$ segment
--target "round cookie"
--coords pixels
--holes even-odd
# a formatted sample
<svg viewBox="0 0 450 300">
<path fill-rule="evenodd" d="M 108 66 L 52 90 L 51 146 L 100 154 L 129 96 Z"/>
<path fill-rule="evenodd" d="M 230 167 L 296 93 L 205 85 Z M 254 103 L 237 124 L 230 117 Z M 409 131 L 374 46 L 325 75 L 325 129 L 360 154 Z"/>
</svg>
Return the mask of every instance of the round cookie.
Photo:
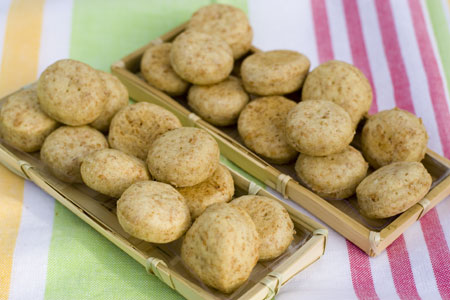
<svg viewBox="0 0 450 300">
<path fill-rule="evenodd" d="M 301 153 L 313 156 L 325 156 L 343 151 L 350 143 L 355 133 L 351 118 L 347 112 L 340 106 L 330 101 L 320 100 L 314 101 L 303 101 L 299 103 L 289 112 L 286 122 L 286 133 L 287 139 L 291 146 Z"/>
<path fill-rule="evenodd" d="M 130 186 L 136 182 L 148 180 L 150 179 L 146 165 L 143 161 L 135 157 L 114 149 L 103 149 L 90 154 L 82 160 L 80 171 L 82 179 L 85 184 L 94 190 L 106 195 L 117 198 L 121 196 L 124 191 Z"/>
<path fill-rule="evenodd" d="M 196 113 L 208 122 L 218 126 L 225 126 L 235 124 L 240 113 L 249 100 L 249 96 L 245 91 L 240 80 L 234 76 L 230 76 L 225 80 L 214 85 L 202 86 L 194 85 L 189 89 L 188 98 L 188 104 L 193 110 Z"/>
<path fill-rule="evenodd" d="M 45 69 L 38 80 L 37 91 L 41 109 L 52 118 L 62 123 L 73 126 L 85 125 L 90 123 L 97 119 L 103 111 L 106 101 L 106 97 L 104 92 L 105 86 L 97 70 L 81 62 L 69 59 L 64 59 L 56 62 Z"/>
<path fill-rule="evenodd" d="M 310 60 L 305 56 L 295 51 L 287 50 L 272 50 L 274 51 L 260 52 L 248 56 L 243 62 L 241 68 L 241 74 L 244 86 L 247 92 L 254 94 L 263 96 L 288 94 L 297 90 L 302 87 L 304 81 L 310 66 Z"/>
<path fill-rule="evenodd" d="M 293 223 L 286 209 L 276 201 L 267 197 L 252 195 L 246 195 L 233 200 L 230 204 L 243 208 L 250 216 L 254 222 L 260 238 L 259 255 L 259 260 L 271 260 L 283 254 L 292 242 L 295 232 Z"/>
<path fill-rule="evenodd" d="M 102 71 L 98 71 L 100 76 L 104 83 L 105 87 L 106 102 L 103 110 L 97 119 L 89 125 L 96 129 L 102 131 L 107 131 L 109 128 L 112 119 L 117 112 L 124 107 L 128 105 L 129 97 L 127 89 L 117 77 L 111 74 Z"/>
<path fill-rule="evenodd" d="M 80 166 L 83 159 L 89 154 L 108 147 L 107 141 L 103 134 L 93 128 L 86 126 L 77 127 L 63 126 L 51 133 L 45 140 L 40 153 L 40 158 L 57 178 L 68 183 L 81 183 L 82 181 L 80 170 Z"/>
<path fill-rule="evenodd" d="M 191 127 L 182 127 L 165 133 L 158 138 L 151 146 L 148 153 L 147 162 L 150 173 L 157 180 L 163 182 L 168 183 L 177 187 L 184 187 L 196 185 L 213 175 L 219 164 L 220 151 L 217 142 L 204 130 Z"/>
<path fill-rule="evenodd" d="M 334 200 L 347 198 L 355 193 L 357 185 L 367 176 L 368 164 L 364 159 L 361 153 L 350 145 L 341 152 L 321 157 L 300 154 L 295 165 L 295 170 L 298 177 L 310 188 L 322 198 Z"/>
<path fill-rule="evenodd" d="M 206 180 L 196 185 L 188 187 L 176 188 L 185 199 L 190 211 L 192 219 L 194 219 L 201 215 L 207 207 L 215 203 L 222 203 L 229 202 L 234 194 L 234 182 L 232 177 L 227 168 L 219 164 L 215 172 Z"/>
<path fill-rule="evenodd" d="M 212 5 L 205 6 L 196 11 L 192 16 L 188 24 L 188 29 L 205 33 L 212 35 L 218 36 L 228 43 L 233 53 L 233 56 L 236 60 L 249 51 L 253 36 L 253 32 L 246 15 L 241 9 L 229 5 L 221 4 L 210 4 Z"/>
<path fill-rule="evenodd" d="M 356 190 L 358 202 L 362 214 L 370 218 L 385 218 L 393 216 L 405 211 L 423 198 L 428 192 L 431 186 L 432 178 L 423 165 L 419 162 L 396 162 L 380 168 L 365 178 L 358 186 Z"/>
<path fill-rule="evenodd" d="M 259 237 L 254 223 L 249 215 L 241 208 L 223 203 L 212 205 L 206 209 L 202 215 L 198 217 L 186 234 L 181 247 L 181 256 L 188 269 L 194 273 L 204 283 L 224 293 L 231 293 L 244 283 L 248 278 L 259 257 Z"/>
<path fill-rule="evenodd" d="M 290 110 L 296 107 L 296 103 L 281 96 L 270 96 L 256 99 L 252 101 L 244 108 L 239 117 L 238 122 L 238 131 L 246 146 L 267 159 L 268 161 L 281 164 L 286 163 L 294 159 L 298 153 L 288 142 L 285 135 L 285 130 L 286 118 Z"/>
<path fill-rule="evenodd" d="M 126 232 L 135 237 L 148 242 L 157 243 L 168 243 L 177 239 L 183 235 L 190 226 L 191 220 L 188 208 L 182 195 L 174 188 L 168 184 L 152 181 L 140 181 L 130 186 L 122 195 L 117 203 L 117 216 L 120 224 Z"/>
<path fill-rule="evenodd" d="M 395 108 L 395 109 L 383 111 L 369 117 L 364 126 L 362 131 L 361 140 L 362 151 L 369 164 L 375 168 L 399 161 L 420 161 L 424 158 L 427 148 L 428 135 L 421 119 L 406 111 Z"/>
<path fill-rule="evenodd" d="M 160 90 L 164 91 L 170 95 L 181 95 L 185 93 L 189 85 L 186 81 L 179 77 L 172 67 L 170 61 L 170 53 L 172 45 L 171 43 L 161 43 L 163 44 L 154 45 L 150 47 L 145 51 L 141 61 L 141 73 L 148 83 Z"/>
<path fill-rule="evenodd" d="M 57 128 L 58 123 L 46 115 L 40 108 L 36 91 L 35 89 L 27 89 L 19 92 L 9 97 L 2 105 L 0 111 L 0 131 L 4 140 L 11 145 L 23 151 L 28 152 L 38 151 L 41 147 L 45 139 L 51 132 Z"/>
<path fill-rule="evenodd" d="M 194 84 L 203 85 L 215 84 L 226 79 L 231 72 L 233 67 L 233 57 L 231 49 L 227 43 L 218 37 L 195 31 L 185 31 L 176 37 L 172 45 L 170 53 L 170 59 L 172 67 L 179 76 L 185 80 Z"/>
<path fill-rule="evenodd" d="M 332 101 L 345 109 L 349 114 L 352 119 L 354 127 L 356 127 L 361 118 L 368 112 L 371 106 L 373 95 L 370 83 L 361 71 L 353 65 L 340 61 L 328 61 L 315 68 L 306 78 L 302 91 L 302 100 L 327 100 Z"/>
<path fill-rule="evenodd" d="M 151 144 L 162 134 L 168 131 L 181 127 L 181 123 L 177 117 L 167 110 L 159 106 L 145 102 L 141 102 L 131 105 L 129 105 L 119 111 L 113 118 L 111 122 L 108 139 L 111 147 L 122 151 L 128 154 L 133 155 L 142 160 L 145 160 Z"/>
</svg>

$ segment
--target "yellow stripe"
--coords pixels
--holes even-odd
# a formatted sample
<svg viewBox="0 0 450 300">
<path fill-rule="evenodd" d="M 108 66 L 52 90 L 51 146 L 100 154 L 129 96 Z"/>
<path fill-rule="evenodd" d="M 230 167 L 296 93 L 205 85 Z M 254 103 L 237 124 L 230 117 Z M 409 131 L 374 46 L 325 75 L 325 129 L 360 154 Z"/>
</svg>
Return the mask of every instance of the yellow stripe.
<svg viewBox="0 0 450 300">
<path fill-rule="evenodd" d="M 0 95 L 5 95 L 36 79 L 37 75 L 43 10 L 45 0 L 12 0 L 6 25 L 5 37 L 3 45 L 3 54 L 0 72 Z M 7 299 L 9 292 L 13 255 L 21 218 L 23 197 L 24 181 L 0 165 L 0 266 L 0 299 Z"/>
</svg>

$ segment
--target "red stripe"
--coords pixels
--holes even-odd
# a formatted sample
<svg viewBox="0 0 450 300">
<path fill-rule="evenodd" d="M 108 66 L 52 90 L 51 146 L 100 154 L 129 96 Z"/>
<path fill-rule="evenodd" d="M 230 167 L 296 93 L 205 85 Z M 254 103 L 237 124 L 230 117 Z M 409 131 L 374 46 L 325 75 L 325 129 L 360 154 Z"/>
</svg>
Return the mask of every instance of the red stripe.
<svg viewBox="0 0 450 300">
<path fill-rule="evenodd" d="M 356 294 L 359 299 L 379 299 L 376 293 L 373 281 L 369 259 L 366 253 L 365 253 L 353 244 L 347 240 L 347 245 L 351 270 L 352 281 L 354 288 Z"/>
<path fill-rule="evenodd" d="M 445 299 L 450 299 L 450 253 L 439 218 L 435 207 L 422 217 L 420 221 L 425 240 L 430 257 L 431 262 L 438 289 L 442 298 Z"/>
<path fill-rule="evenodd" d="M 392 83 L 393 83 L 396 105 L 400 108 L 408 111 L 414 114 L 414 108 L 411 96 L 410 85 L 403 59 L 401 53 L 391 6 L 388 0 L 377 0 L 375 3 L 385 53 L 387 60 Z"/>
<path fill-rule="evenodd" d="M 408 253 L 403 235 L 401 235 L 398 239 L 393 242 L 387 249 L 387 253 L 395 287 L 400 299 L 421 299 L 416 288 L 415 283 L 414 277 L 412 271 Z"/>
<path fill-rule="evenodd" d="M 362 28 L 359 11 L 356 0 L 344 0 L 343 3 L 344 10 L 347 28 L 351 51 L 354 65 L 360 69 L 365 75 L 368 79 L 372 87 L 373 93 L 373 102 L 369 112 L 372 114 L 378 111 L 376 99 L 376 92 L 374 87 L 372 75 L 365 43 L 363 35 Z"/>
<path fill-rule="evenodd" d="M 326 7 L 325 0 L 311 0 L 312 13 L 313 17 L 314 27 L 319 58 L 320 63 L 325 62 L 334 58 L 330 32 L 329 28 L 329 24 Z"/>
<path fill-rule="evenodd" d="M 434 112 L 438 126 L 438 130 L 443 148 L 444 154 L 447 158 L 450 158 L 450 115 L 445 93 L 443 79 L 440 74 L 437 60 L 434 54 L 431 41 L 427 31 L 427 27 L 421 6 L 418 0 L 411 0 L 409 4 L 415 32 L 415 34 L 418 44 L 422 61 L 425 71 L 429 88 L 430 96 Z"/>
</svg>

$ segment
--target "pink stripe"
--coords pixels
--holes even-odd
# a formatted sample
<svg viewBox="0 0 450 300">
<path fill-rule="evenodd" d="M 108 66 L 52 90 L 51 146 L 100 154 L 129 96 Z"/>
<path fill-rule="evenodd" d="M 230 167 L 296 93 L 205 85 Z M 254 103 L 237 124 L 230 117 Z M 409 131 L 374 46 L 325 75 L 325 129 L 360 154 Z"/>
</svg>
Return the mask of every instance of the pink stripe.
<svg viewBox="0 0 450 300">
<path fill-rule="evenodd" d="M 346 240 L 348 251 L 351 270 L 352 281 L 354 288 L 356 294 L 359 299 L 379 299 L 376 293 L 372 276 L 370 264 L 369 259 L 366 253 L 365 253 L 353 244 L 347 240 Z"/>
<path fill-rule="evenodd" d="M 395 101 L 396 99 L 396 105 L 400 108 L 408 111 L 414 114 L 414 109 L 411 96 L 410 85 L 403 59 L 401 53 L 395 25 L 393 17 L 392 10 L 389 0 L 379 0 L 375 2 L 384 49 L 388 63 L 392 84 L 393 82 Z"/>
<path fill-rule="evenodd" d="M 387 248 L 387 252 L 395 287 L 400 299 L 420 299 L 415 283 L 414 277 L 412 271 L 408 253 L 403 235 L 402 235 Z"/>
<path fill-rule="evenodd" d="M 332 45 L 330 32 L 329 27 L 329 23 L 326 8 L 325 0 L 311 0 L 312 14 L 313 16 L 314 26 L 319 58 L 320 63 L 322 63 L 333 59 L 334 55 Z"/>
<path fill-rule="evenodd" d="M 429 254 L 436 281 L 440 294 L 443 299 L 450 299 L 450 253 L 439 219 L 436 208 L 434 208 L 421 218 L 420 222 Z"/>
<path fill-rule="evenodd" d="M 430 38 L 427 31 L 427 27 L 421 6 L 418 0 L 411 0 L 409 4 L 415 32 L 416 37 L 419 47 L 422 60 L 427 78 L 430 95 L 438 127 L 438 131 L 440 136 L 444 154 L 448 158 L 450 158 L 450 115 L 445 93 L 443 79 L 440 74 L 437 60 L 434 54 Z"/>
<path fill-rule="evenodd" d="M 349 39 L 352 55 L 354 65 L 360 69 L 365 75 L 368 79 L 372 87 L 373 93 L 373 102 L 370 111 L 371 114 L 375 113 L 378 111 L 376 99 L 376 91 L 374 87 L 372 75 L 365 43 L 363 35 L 362 28 L 359 11 L 356 0 L 344 0 L 343 3 Z"/>
</svg>

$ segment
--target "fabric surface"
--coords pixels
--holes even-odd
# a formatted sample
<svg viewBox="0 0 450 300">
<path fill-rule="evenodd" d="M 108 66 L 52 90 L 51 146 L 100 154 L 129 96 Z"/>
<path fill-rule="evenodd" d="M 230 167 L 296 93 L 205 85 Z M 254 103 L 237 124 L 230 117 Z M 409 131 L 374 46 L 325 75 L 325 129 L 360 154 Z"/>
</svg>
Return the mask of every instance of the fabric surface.
<svg viewBox="0 0 450 300">
<path fill-rule="evenodd" d="M 450 2 L 446 0 L 302 0 L 271 1 L 267 0 L 231 0 L 226 2 L 239 6 L 248 12 L 254 31 L 254 45 L 264 50 L 277 49 L 293 49 L 306 54 L 314 67 L 327 60 L 337 59 L 356 64 L 369 79 L 374 90 L 372 113 L 397 106 L 421 117 L 430 136 L 429 147 L 450 159 L 450 114 L 449 110 L 450 62 Z M 0 299 L 181 299 L 180 295 L 167 287 L 154 276 L 146 274 L 143 267 L 34 185 L 19 178 L 0 165 Z M 211 2 L 202 0 L 180 1 L 134 0 L 0 0 L 0 96 L 5 95 L 36 79 L 45 68 L 57 59 L 69 57 L 80 60 L 106 71 L 112 63 L 186 20 L 197 8 Z M 281 289 L 276 299 L 440 299 L 450 299 L 450 202 L 447 198 L 412 226 L 377 258 L 371 258 L 331 229 L 325 255 L 317 262 L 296 276 Z M 304 212 L 299 206 L 291 204 Z"/>
</svg>

